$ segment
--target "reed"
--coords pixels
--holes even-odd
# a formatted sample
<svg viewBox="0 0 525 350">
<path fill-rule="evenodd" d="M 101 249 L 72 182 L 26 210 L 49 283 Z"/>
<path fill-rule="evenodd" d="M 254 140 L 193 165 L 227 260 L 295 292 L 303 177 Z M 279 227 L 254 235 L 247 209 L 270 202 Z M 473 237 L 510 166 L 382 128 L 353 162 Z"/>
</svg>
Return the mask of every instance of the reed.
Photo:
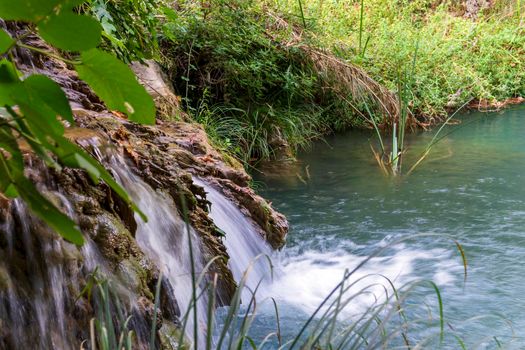
<svg viewBox="0 0 525 350">
<path fill-rule="evenodd" d="M 121 303 L 118 296 L 114 291 L 109 279 L 105 278 L 94 278 L 96 286 L 95 296 L 98 300 L 97 305 L 97 317 L 90 320 L 90 349 L 94 350 L 98 349 L 103 350 L 132 350 L 135 343 L 135 331 L 129 328 L 132 317 L 127 315 L 124 307 Z M 152 333 L 152 342 L 154 343 L 156 336 Z"/>
<path fill-rule="evenodd" d="M 397 97 L 399 105 L 399 118 L 393 122 L 391 134 L 391 149 L 388 153 L 383 139 L 387 137 L 382 134 L 370 108 L 365 103 L 365 108 L 368 115 L 366 119 L 373 128 L 380 145 L 380 151 L 378 151 L 371 145 L 372 152 L 378 164 L 383 172 L 388 175 L 403 175 L 402 168 L 403 157 L 407 150 L 405 142 L 405 135 L 407 131 L 411 126 L 410 120 L 414 116 L 409 106 L 413 105 L 413 101 L 415 80 L 415 74 L 418 54 L 419 40 L 416 44 L 410 69 L 402 71 L 398 69 L 397 90 Z M 452 119 L 472 101 L 471 97 L 446 118 L 436 131 L 432 139 L 427 145 L 424 150 L 406 173 L 407 176 L 413 173 L 418 166 L 423 162 L 437 143 L 443 139 L 442 132 Z"/>
</svg>

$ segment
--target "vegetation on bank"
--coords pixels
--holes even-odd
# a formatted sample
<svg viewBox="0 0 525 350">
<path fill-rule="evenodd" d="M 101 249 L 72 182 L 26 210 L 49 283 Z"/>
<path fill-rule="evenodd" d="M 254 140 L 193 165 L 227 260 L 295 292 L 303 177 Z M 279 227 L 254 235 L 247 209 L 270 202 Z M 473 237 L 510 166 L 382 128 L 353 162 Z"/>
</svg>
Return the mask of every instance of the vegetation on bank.
<svg viewBox="0 0 525 350">
<path fill-rule="evenodd" d="M 440 120 L 471 97 L 478 100 L 498 101 L 525 95 L 525 2 L 506 0 L 492 1 L 491 7 L 472 13 L 468 12 L 467 1 L 442 1 L 428 0 L 406 1 L 378 0 L 363 0 L 354 2 L 322 1 L 303 1 L 302 10 L 305 16 L 310 38 L 318 46 L 329 48 L 337 55 L 364 68 L 372 77 L 392 90 L 397 90 L 399 76 L 409 69 L 415 83 L 412 88 L 411 110 L 423 120 L 432 122 L 434 118 Z M 285 13 L 301 13 L 296 0 L 276 0 L 276 7 Z M 413 72 L 411 68 L 412 58 L 417 52 L 417 63 Z"/>
<path fill-rule="evenodd" d="M 481 10 L 475 14 L 466 14 L 465 2 L 369 0 L 342 2 L 284 0 L 251 2 L 214 0 L 204 3 L 188 1 L 178 2 L 178 10 L 167 12 L 161 33 L 162 61 L 192 117 L 203 124 L 214 140 L 223 148 L 247 163 L 277 156 L 284 143 L 294 150 L 323 134 L 354 126 L 370 126 L 370 117 L 381 127 L 392 126 L 401 116 L 400 111 L 408 109 L 408 127 L 414 126 L 414 115 L 422 126 L 439 122 L 469 99 L 493 102 L 525 95 L 525 26 L 523 20 L 523 4 L 518 1 L 496 1 L 490 9 Z M 375 81 L 385 87 L 386 91 L 376 88 Z M 403 97 L 398 99 L 409 83 L 410 87 Z M 391 106 L 405 102 L 407 106 Z"/>
<path fill-rule="evenodd" d="M 338 130 L 359 122 L 350 107 L 324 86 L 334 77 L 321 75 L 308 52 L 299 45 L 287 45 L 287 41 L 296 34 L 286 20 L 271 13 L 261 4 L 242 1 L 212 1 L 205 8 L 191 3 L 181 4 L 182 9 L 170 12 L 171 21 L 164 23 L 164 36 L 161 41 L 163 63 L 169 73 L 178 93 L 182 96 L 183 104 L 193 118 L 204 125 L 214 140 L 226 150 L 231 152 L 246 163 L 256 160 L 272 158 L 281 146 L 290 145 L 293 149 L 307 145 L 309 141 L 331 130 Z"/>
<path fill-rule="evenodd" d="M 357 126 L 371 127 L 371 119 L 381 128 L 389 129 L 402 118 L 402 110 L 408 110 L 407 128 L 431 125 L 443 120 L 466 101 L 479 100 L 489 103 L 525 95 L 525 46 L 524 1 L 500 0 L 491 2 L 490 8 L 473 10 L 466 4 L 470 1 L 399 0 L 311 1 L 297 0 L 249 1 L 243 0 L 177 1 L 174 5 L 164 0 L 134 0 L 114 1 L 88 0 L 79 10 L 95 17 L 102 25 L 103 47 L 127 62 L 152 58 L 161 64 L 173 83 L 189 118 L 202 124 L 218 147 L 239 159 L 246 165 L 262 160 L 292 156 L 294 151 L 325 134 Z"/>
</svg>

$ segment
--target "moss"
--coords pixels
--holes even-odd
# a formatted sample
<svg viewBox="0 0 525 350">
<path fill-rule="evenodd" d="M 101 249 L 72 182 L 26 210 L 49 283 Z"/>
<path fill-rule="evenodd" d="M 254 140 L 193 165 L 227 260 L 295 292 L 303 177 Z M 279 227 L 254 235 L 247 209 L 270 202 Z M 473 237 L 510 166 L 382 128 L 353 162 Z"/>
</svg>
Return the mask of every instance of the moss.
<svg viewBox="0 0 525 350">
<path fill-rule="evenodd" d="M 128 286 L 135 289 L 138 294 L 144 296 L 150 300 L 154 300 L 154 295 L 149 288 L 149 282 L 152 277 L 150 271 L 144 268 L 136 259 L 132 258 L 130 259 L 126 259 L 122 261 L 118 264 L 117 270 L 120 277 L 123 282 Z"/>
<path fill-rule="evenodd" d="M 187 350 L 191 349 L 190 343 L 185 336 L 183 338 L 185 343 L 179 346 L 179 340 L 181 336 L 181 331 L 174 323 L 164 319 L 162 323 L 162 327 L 158 332 L 160 342 L 162 349 L 169 350 Z"/>
</svg>

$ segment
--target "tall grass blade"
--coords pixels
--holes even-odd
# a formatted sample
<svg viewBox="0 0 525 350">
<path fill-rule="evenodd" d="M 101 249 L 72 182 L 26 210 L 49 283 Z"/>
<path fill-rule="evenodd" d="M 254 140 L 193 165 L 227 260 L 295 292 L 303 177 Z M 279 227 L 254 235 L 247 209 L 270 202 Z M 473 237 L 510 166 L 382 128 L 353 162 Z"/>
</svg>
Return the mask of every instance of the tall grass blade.
<svg viewBox="0 0 525 350">
<path fill-rule="evenodd" d="M 219 275 L 215 274 L 210 287 L 209 288 L 208 312 L 207 328 L 206 343 L 206 350 L 212 350 L 213 346 L 213 328 L 215 321 L 215 307 L 216 289 L 218 276 Z"/>
<path fill-rule="evenodd" d="M 276 324 L 277 330 L 276 334 L 278 342 L 279 347 L 283 346 L 282 345 L 282 339 L 280 323 L 280 319 L 278 307 L 276 302 L 274 298 L 272 296 L 271 300 L 272 300 L 275 312 L 276 320 Z"/>
<path fill-rule="evenodd" d="M 407 175 L 410 175 L 425 158 L 427 157 L 431 150 L 434 145 L 440 140 L 438 137 L 444 128 L 453 117 L 457 115 L 457 113 L 458 113 L 472 101 L 472 98 L 471 98 L 461 106 L 445 120 L 445 121 L 440 127 L 419 158 L 412 166 L 407 173 Z"/>
<path fill-rule="evenodd" d="M 160 304 L 160 296 L 162 281 L 163 276 L 161 271 L 159 275 L 155 291 L 153 316 L 150 334 L 149 349 L 150 350 L 155 350 L 156 328 L 157 323 L 158 311 Z"/>
<path fill-rule="evenodd" d="M 360 17 L 359 22 L 360 20 L 359 29 L 359 55 L 361 55 L 361 58 L 364 54 L 364 52 L 362 42 L 363 33 L 364 27 L 363 29 L 364 17 L 364 0 L 361 0 L 360 9 Z"/>
<path fill-rule="evenodd" d="M 305 30 L 307 27 L 307 26 L 303 9 L 302 0 L 298 0 L 299 10 L 300 8 L 300 13 L 304 28 Z"/>
<path fill-rule="evenodd" d="M 193 309 L 192 307 L 194 321 L 193 324 L 194 327 L 193 332 L 193 345 L 196 350 L 198 346 L 198 327 L 197 292 L 196 277 L 195 266 L 195 262 L 192 239 L 191 230 L 189 222 L 189 215 L 186 200 L 181 193 L 180 198 L 182 206 L 182 210 L 186 228 L 186 233 L 188 241 L 189 254 L 190 262 L 190 266 L 192 286 L 192 291 Z"/>
</svg>

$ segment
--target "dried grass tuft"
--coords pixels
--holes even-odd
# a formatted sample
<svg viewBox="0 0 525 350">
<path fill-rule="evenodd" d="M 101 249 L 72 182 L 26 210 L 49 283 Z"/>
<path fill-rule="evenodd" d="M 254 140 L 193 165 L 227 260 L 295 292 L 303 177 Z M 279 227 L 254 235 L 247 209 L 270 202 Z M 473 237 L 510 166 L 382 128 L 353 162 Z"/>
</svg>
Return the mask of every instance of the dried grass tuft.
<svg viewBox="0 0 525 350">
<path fill-rule="evenodd" d="M 373 79 L 365 70 L 326 51 L 308 45 L 303 38 L 304 31 L 301 27 L 295 26 L 279 15 L 269 12 L 268 15 L 271 21 L 268 25 L 268 35 L 274 40 L 280 42 L 282 46 L 299 48 L 304 54 L 306 58 L 322 79 L 324 85 L 323 89 L 328 90 L 347 103 L 355 112 L 366 120 L 374 117 L 371 113 L 382 115 L 380 125 L 384 127 L 392 126 L 399 119 L 400 113 L 399 96 Z M 289 39 L 283 42 L 282 38 L 276 37 L 272 32 L 289 30 Z M 412 127 L 419 124 L 415 117 L 410 112 L 407 126 Z M 362 108 L 366 104 L 369 108 Z"/>
</svg>

